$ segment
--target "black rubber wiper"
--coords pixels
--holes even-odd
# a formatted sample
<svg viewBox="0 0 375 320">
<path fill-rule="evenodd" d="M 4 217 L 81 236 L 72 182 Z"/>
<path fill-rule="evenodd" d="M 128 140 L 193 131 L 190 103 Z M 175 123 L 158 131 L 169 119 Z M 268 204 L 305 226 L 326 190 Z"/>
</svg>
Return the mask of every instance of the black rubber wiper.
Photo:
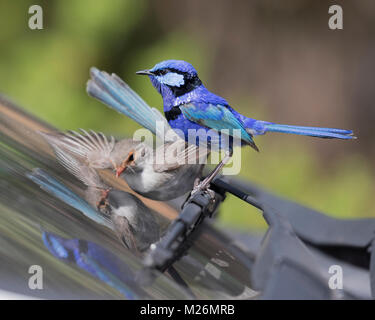
<svg viewBox="0 0 375 320">
<path fill-rule="evenodd" d="M 218 206 L 223 200 L 225 195 L 215 191 L 213 196 L 204 191 L 199 191 L 189 198 L 187 200 L 184 204 L 182 210 L 177 218 L 172 222 L 167 231 L 160 241 L 154 245 L 144 259 L 144 263 L 146 267 L 156 269 L 163 272 L 176 261 L 182 257 L 193 244 L 197 234 L 199 227 L 207 216 L 212 216 Z"/>
<path fill-rule="evenodd" d="M 194 242 L 198 235 L 202 225 L 207 217 L 212 217 L 219 205 L 224 201 L 226 193 L 230 193 L 257 208 L 262 210 L 261 204 L 253 197 L 236 186 L 227 182 L 220 178 L 216 178 L 211 184 L 210 189 L 213 192 L 201 191 L 197 192 L 186 200 L 179 215 L 170 225 L 165 234 L 158 243 L 154 244 L 144 259 L 145 268 L 142 273 L 142 281 L 150 282 L 154 278 L 151 274 L 156 275 L 151 270 L 157 270 L 164 273 L 175 262 L 185 255 Z"/>
</svg>

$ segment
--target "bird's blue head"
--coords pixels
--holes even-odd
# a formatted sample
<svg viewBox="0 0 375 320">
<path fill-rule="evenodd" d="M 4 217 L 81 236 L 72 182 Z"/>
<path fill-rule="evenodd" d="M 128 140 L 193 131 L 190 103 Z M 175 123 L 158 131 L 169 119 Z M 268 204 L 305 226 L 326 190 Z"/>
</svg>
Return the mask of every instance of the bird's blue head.
<svg viewBox="0 0 375 320">
<path fill-rule="evenodd" d="M 179 97 L 201 86 L 202 84 L 195 69 L 190 63 L 180 60 L 167 60 L 159 63 L 149 70 L 138 71 L 137 74 L 142 75 L 148 75 L 153 85 L 163 97 L 167 95 L 172 95 L 175 97 Z"/>
</svg>

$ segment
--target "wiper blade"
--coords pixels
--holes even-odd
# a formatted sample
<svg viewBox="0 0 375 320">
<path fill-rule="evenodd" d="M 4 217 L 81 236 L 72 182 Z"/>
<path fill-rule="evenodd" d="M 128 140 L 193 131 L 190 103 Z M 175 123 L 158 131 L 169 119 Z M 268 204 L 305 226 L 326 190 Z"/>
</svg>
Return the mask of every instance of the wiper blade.
<svg viewBox="0 0 375 320">
<path fill-rule="evenodd" d="M 225 194 L 228 192 L 261 210 L 262 210 L 261 204 L 250 195 L 233 185 L 220 178 L 216 178 L 211 184 L 210 191 L 199 191 L 190 196 L 183 205 L 182 210 L 177 218 L 172 222 L 167 231 L 160 241 L 152 246 L 144 259 L 145 270 L 142 273 L 142 277 L 145 284 L 153 281 L 155 273 L 150 271 L 155 269 L 161 272 L 165 271 L 185 254 L 193 244 L 199 233 L 200 228 L 207 217 L 212 217 L 218 207 L 225 198 Z"/>
<path fill-rule="evenodd" d="M 145 256 L 144 263 L 146 267 L 156 269 L 163 272 L 176 261 L 184 255 L 194 242 L 195 237 L 198 230 L 198 226 L 201 225 L 205 218 L 212 215 L 215 211 L 218 205 L 222 202 L 225 197 L 224 195 L 217 192 L 213 193 L 214 197 L 205 191 L 198 191 L 184 203 L 183 208 L 178 217 L 172 222 L 167 231 L 160 241 L 151 247 L 149 253 Z"/>
</svg>

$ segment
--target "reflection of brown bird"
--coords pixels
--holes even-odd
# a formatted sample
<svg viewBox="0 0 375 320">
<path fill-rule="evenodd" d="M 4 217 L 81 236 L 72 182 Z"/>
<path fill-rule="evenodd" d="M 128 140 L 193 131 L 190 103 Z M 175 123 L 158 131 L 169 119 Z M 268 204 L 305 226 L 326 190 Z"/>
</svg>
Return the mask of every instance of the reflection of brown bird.
<svg viewBox="0 0 375 320">
<path fill-rule="evenodd" d="M 134 141 L 131 139 L 123 139 L 117 142 L 112 136 L 109 140 L 103 133 L 89 132 L 81 129 L 82 133 L 73 132 L 68 134 L 61 134 L 41 133 L 56 152 L 58 148 L 62 154 L 72 154 L 81 162 L 88 167 L 96 169 L 111 169 L 115 171 L 117 176 L 123 178 L 132 189 L 143 196 L 155 200 L 168 200 L 176 198 L 192 190 L 195 180 L 201 176 L 202 170 L 204 165 L 194 164 L 185 164 L 184 160 L 196 152 L 195 145 L 192 149 L 187 148 L 182 159 L 176 156 L 176 152 L 179 148 L 179 144 L 184 143 L 180 141 L 170 142 L 154 150 L 144 143 Z M 157 163 L 158 153 L 163 153 L 163 163 Z M 184 161 L 182 165 L 180 160 Z"/>
<path fill-rule="evenodd" d="M 142 252 L 148 249 L 151 244 L 157 242 L 160 237 L 160 226 L 157 222 L 155 217 L 156 213 L 143 204 L 143 202 L 135 196 L 124 191 L 111 188 L 103 182 L 96 170 L 83 163 L 74 157 L 61 150 L 59 147 L 55 146 L 54 150 L 60 163 L 71 173 L 75 176 L 87 186 L 84 196 L 88 203 L 97 208 L 100 212 L 111 220 L 115 231 L 118 236 L 128 249 L 136 253 Z"/>
<path fill-rule="evenodd" d="M 160 228 L 154 216 L 155 213 L 151 211 L 148 207 L 144 205 L 142 201 L 132 194 L 119 190 L 110 189 L 105 198 L 101 198 L 105 203 L 105 210 L 110 212 L 110 216 L 117 234 L 123 243 L 130 249 L 142 252 L 148 249 L 151 244 L 157 242 L 160 237 Z"/>
</svg>

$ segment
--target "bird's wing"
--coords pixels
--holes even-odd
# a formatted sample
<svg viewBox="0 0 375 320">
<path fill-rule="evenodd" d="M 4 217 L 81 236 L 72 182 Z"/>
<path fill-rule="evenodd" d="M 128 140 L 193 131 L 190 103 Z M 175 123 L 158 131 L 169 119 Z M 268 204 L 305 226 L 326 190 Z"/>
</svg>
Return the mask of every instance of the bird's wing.
<svg viewBox="0 0 375 320">
<path fill-rule="evenodd" d="M 88 133 L 85 129 L 80 129 L 81 133 L 71 131 L 67 134 L 40 133 L 57 153 L 55 148 L 59 148 L 60 150 L 70 154 L 82 161 L 92 168 L 103 169 L 112 168 L 113 164 L 111 160 L 111 153 L 115 145 L 115 140 L 113 136 L 108 139 L 102 132 L 97 133 L 91 130 Z"/>
<path fill-rule="evenodd" d="M 187 103 L 179 106 L 181 111 L 188 120 L 195 122 L 201 125 L 214 130 L 219 131 L 225 129 L 229 129 L 229 136 L 233 136 L 233 130 L 235 129 L 239 130 L 241 135 L 241 140 L 250 145 L 257 150 L 257 148 L 252 138 L 252 135 L 247 132 L 243 125 L 233 114 L 226 106 L 218 104 L 214 105 L 214 104 L 205 105 L 204 107 L 198 106 L 193 103 Z"/>
<path fill-rule="evenodd" d="M 168 139 L 170 142 L 170 138 L 167 134 L 171 135 L 171 128 L 166 120 L 157 109 L 151 107 L 134 91 L 121 79 L 115 74 L 110 75 L 93 67 L 90 71 L 91 79 L 87 84 L 87 91 L 89 95 L 99 100 L 115 110 L 125 115 L 138 123 L 162 139 Z"/>
<path fill-rule="evenodd" d="M 185 140 L 180 139 L 172 143 L 167 143 L 159 147 L 155 151 L 155 155 L 153 167 L 155 172 L 164 172 L 172 170 L 177 169 L 183 165 L 188 164 L 195 164 L 197 165 L 206 163 L 206 160 L 209 153 L 209 149 L 205 148 L 199 148 L 198 146 L 189 144 L 184 141 Z"/>
<path fill-rule="evenodd" d="M 65 152 L 56 146 L 54 150 L 59 163 L 63 166 L 72 174 L 78 179 L 86 185 L 90 187 L 96 187 L 94 188 L 104 189 L 109 188 L 102 180 L 96 170 L 88 166 L 81 162 L 73 156 Z"/>
<path fill-rule="evenodd" d="M 76 149 L 81 150 L 84 154 L 86 160 L 91 167 L 98 169 L 105 169 L 113 167 L 113 163 L 111 159 L 111 153 L 115 146 L 115 140 L 113 136 L 110 136 L 109 140 L 102 132 L 97 133 L 92 130 L 89 132 L 83 129 L 79 129 L 83 134 L 79 133 L 75 131 L 70 131 L 70 133 L 64 135 L 64 140 L 70 143 L 77 148 L 71 148 L 72 153 Z"/>
</svg>

